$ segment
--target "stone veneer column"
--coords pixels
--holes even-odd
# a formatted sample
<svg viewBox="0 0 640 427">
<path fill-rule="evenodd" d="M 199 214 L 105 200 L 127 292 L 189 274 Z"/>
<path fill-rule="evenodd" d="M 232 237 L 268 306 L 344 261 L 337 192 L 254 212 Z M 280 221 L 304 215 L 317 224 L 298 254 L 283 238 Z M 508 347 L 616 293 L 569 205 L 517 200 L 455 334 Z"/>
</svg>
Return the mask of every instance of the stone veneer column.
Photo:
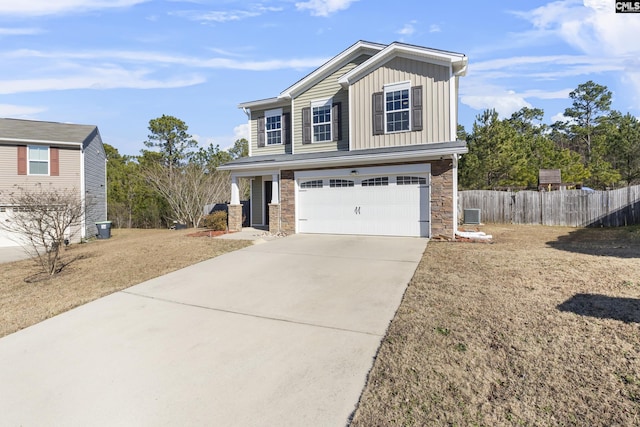
<svg viewBox="0 0 640 427">
<path fill-rule="evenodd" d="M 238 204 L 228 204 L 228 225 L 229 231 L 242 231 L 242 205 Z"/>
<path fill-rule="evenodd" d="M 269 233 L 280 233 L 281 229 L 280 224 L 280 204 L 275 204 L 269 203 Z"/>
<path fill-rule="evenodd" d="M 455 224 L 453 223 L 454 211 L 457 207 L 453 206 L 453 159 L 445 159 L 431 162 L 431 219 L 432 237 L 440 235 L 446 236 L 450 238 L 455 238 Z"/>
<path fill-rule="evenodd" d="M 295 193 L 294 172 L 291 170 L 283 170 L 280 174 L 280 193 L 281 197 L 280 204 L 280 231 L 286 234 L 295 234 Z"/>
</svg>

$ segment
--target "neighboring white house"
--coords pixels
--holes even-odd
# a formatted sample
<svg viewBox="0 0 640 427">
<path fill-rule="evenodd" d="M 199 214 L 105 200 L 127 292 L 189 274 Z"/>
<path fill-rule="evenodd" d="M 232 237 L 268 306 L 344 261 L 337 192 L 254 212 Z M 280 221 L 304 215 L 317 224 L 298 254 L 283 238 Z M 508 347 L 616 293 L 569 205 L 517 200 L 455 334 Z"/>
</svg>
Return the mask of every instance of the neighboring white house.
<svg viewBox="0 0 640 427">
<path fill-rule="evenodd" d="M 74 189 L 82 201 L 91 203 L 80 228 L 71 232 L 75 241 L 97 234 L 95 222 L 106 220 L 107 210 L 106 187 L 106 156 L 100 134 L 96 126 L 13 119 L 0 119 L 0 221 L 10 224 L 12 210 L 20 207 L 10 206 L 7 198 L 9 193 L 16 191 L 18 187 L 31 189 L 40 184 L 43 188 Z M 0 246 L 16 246 L 18 238 L 15 233 L 0 230 Z"/>
</svg>

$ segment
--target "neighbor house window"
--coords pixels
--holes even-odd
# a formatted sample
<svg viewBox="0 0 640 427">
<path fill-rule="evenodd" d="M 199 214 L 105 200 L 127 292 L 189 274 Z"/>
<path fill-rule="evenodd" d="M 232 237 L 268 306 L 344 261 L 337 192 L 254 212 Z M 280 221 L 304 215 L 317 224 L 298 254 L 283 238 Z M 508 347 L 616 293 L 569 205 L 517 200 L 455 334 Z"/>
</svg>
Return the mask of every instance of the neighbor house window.
<svg viewBox="0 0 640 427">
<path fill-rule="evenodd" d="M 28 149 L 28 171 L 29 175 L 49 175 L 49 147 L 29 146 Z"/>
<path fill-rule="evenodd" d="M 268 145 L 273 145 L 282 144 L 282 109 L 277 109 L 275 110 L 270 110 L 265 113 L 265 121 L 266 143 Z"/>
<path fill-rule="evenodd" d="M 408 131 L 410 128 L 410 82 L 389 85 L 384 87 L 385 104 L 386 132 L 393 132 Z"/>
<path fill-rule="evenodd" d="M 313 142 L 323 142 L 332 141 L 331 130 L 332 126 L 331 118 L 332 102 L 330 98 L 329 100 L 312 102 L 313 139 Z"/>
</svg>

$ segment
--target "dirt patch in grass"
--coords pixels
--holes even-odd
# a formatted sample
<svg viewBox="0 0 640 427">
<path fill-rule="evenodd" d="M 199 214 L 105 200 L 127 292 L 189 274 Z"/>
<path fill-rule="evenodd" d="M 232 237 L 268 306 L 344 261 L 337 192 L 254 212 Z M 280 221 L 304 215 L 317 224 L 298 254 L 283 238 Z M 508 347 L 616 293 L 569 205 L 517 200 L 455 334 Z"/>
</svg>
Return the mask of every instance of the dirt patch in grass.
<svg viewBox="0 0 640 427">
<path fill-rule="evenodd" d="M 435 242 L 430 243 L 383 342 L 353 420 L 352 426 L 640 426 L 640 228 L 600 229 L 575 229 L 533 226 L 487 226 L 480 229 L 494 236 L 492 244 Z"/>
<path fill-rule="evenodd" d="M 115 229 L 110 239 L 93 241 L 85 244 L 71 245 L 64 251 L 62 261 L 68 264 L 58 276 L 44 279 L 37 274 L 38 268 L 31 259 L 1 265 L 0 286 L 0 337 L 31 325 L 85 303 L 150 279 L 187 266 L 250 245 L 247 241 L 213 239 L 208 237 L 188 237 L 194 230 L 141 230 Z"/>
</svg>

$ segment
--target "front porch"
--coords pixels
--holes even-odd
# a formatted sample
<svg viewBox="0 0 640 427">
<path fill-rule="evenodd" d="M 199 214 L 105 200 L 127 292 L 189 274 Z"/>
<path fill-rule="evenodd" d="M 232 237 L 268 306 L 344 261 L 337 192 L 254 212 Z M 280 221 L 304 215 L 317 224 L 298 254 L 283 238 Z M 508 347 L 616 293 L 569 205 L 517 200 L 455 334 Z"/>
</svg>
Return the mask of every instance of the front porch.
<svg viewBox="0 0 640 427">
<path fill-rule="evenodd" d="M 249 214 L 249 222 L 250 226 L 258 229 L 263 229 L 271 233 L 278 233 L 282 231 L 280 216 L 280 175 L 279 171 L 262 171 L 258 173 L 254 172 L 248 173 L 231 173 L 231 201 L 228 207 L 228 225 L 230 231 L 242 231 L 243 218 L 242 207 L 240 203 L 240 187 L 238 182 L 240 178 L 250 179 L 250 194 L 251 206 Z"/>
</svg>

